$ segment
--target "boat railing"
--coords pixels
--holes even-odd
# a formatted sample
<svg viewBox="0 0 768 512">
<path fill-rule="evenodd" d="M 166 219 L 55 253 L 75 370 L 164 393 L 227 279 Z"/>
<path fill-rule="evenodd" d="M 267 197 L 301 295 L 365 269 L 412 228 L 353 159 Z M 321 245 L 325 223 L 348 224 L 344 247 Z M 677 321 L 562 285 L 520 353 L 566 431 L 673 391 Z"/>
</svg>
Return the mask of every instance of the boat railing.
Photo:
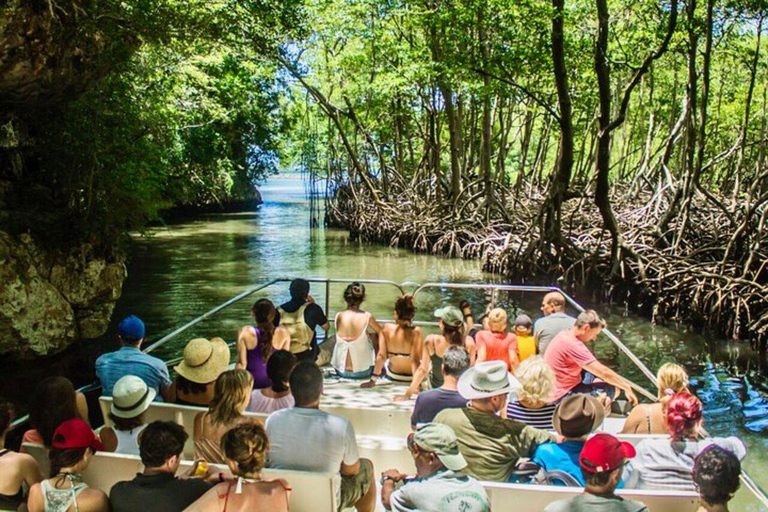
<svg viewBox="0 0 768 512">
<path fill-rule="evenodd" d="M 395 287 L 402 295 L 410 291 L 415 301 L 419 294 L 430 289 L 454 289 L 485 290 L 491 292 L 491 305 L 496 306 L 499 291 L 530 293 L 547 293 L 555 291 L 561 293 L 571 307 L 580 312 L 586 310 L 577 301 L 558 287 L 550 286 L 486 283 L 452 283 L 430 282 L 422 284 L 415 282 L 398 283 L 390 280 L 366 279 L 316 278 L 302 278 L 309 282 L 324 284 L 325 314 L 329 313 L 331 284 L 347 284 L 355 282 Z M 192 327 L 249 297 L 276 284 L 291 282 L 294 278 L 283 277 L 272 279 L 266 283 L 255 286 L 231 298 L 169 333 L 147 346 L 143 351 L 149 353 L 161 347 Z M 654 374 L 616 335 L 606 328 L 601 331 L 622 353 L 626 355 L 639 370 L 656 386 L 656 379 Z M 741 481 L 764 506 L 768 508 L 768 495 L 742 468 Z M 629 380 L 624 379 L 636 390 L 654 402 L 658 400 L 657 395 Z M 77 389 L 84 393 L 97 390 L 101 387 L 97 381 Z M 13 421 L 11 429 L 27 421 L 28 415 Z M 417 321 L 416 325 L 435 326 L 439 323 L 432 321 Z M 169 367 L 182 359 L 178 357 L 165 361 Z M 387 322 L 386 318 L 380 321 Z M 704 430 L 703 435 L 708 436 Z"/>
</svg>

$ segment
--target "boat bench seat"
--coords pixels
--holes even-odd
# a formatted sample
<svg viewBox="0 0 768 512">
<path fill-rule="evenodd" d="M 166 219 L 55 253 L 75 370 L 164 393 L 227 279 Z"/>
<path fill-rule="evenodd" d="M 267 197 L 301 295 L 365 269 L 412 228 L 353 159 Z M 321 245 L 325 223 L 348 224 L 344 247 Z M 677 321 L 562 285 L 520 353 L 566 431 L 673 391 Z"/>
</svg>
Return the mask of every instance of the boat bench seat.
<svg viewBox="0 0 768 512">
<path fill-rule="evenodd" d="M 410 432 L 410 411 L 401 409 L 362 408 L 331 406 L 320 408 L 325 411 L 348 419 L 352 424 L 357 436 L 387 436 L 405 439 Z M 165 421 L 173 421 L 183 426 L 189 435 L 183 454 L 184 458 L 194 458 L 194 443 L 192 439 L 195 416 L 207 408 L 158 402 L 153 402 L 144 413 L 144 422 L 149 423 L 156 420 Z M 106 426 L 114 426 L 108 415 L 112 401 L 111 397 L 100 396 L 99 401 L 100 407 Z M 246 416 L 256 417 L 265 421 L 268 415 L 261 413 L 252 413 L 246 412 Z"/>
<path fill-rule="evenodd" d="M 491 509 L 500 511 L 509 510 L 539 512 L 551 502 L 570 498 L 583 491 L 579 488 L 573 488 L 535 485 L 483 482 L 491 502 Z M 265 469 L 263 474 L 270 478 L 284 478 L 293 490 L 290 499 L 291 510 L 297 512 L 336 511 L 336 499 L 333 490 L 333 474 L 327 473 Z M 138 456 L 99 452 L 94 457 L 84 473 L 84 480 L 90 485 L 108 492 L 116 482 L 131 479 L 144 469 Z M 617 493 L 625 498 L 644 502 L 652 512 L 692 512 L 698 509 L 698 495 L 692 492 L 682 491 L 636 490 L 623 490 Z M 48 465 L 47 450 L 41 445 L 24 444 L 24 449 L 43 465 Z M 227 466 L 213 464 L 213 471 L 229 474 Z M 179 471 L 185 472 L 192 466 L 192 461 L 183 461 Z M 408 473 L 413 471 L 412 467 L 394 466 Z M 386 468 L 375 468 L 376 476 Z"/>
<path fill-rule="evenodd" d="M 548 504 L 552 502 L 571 498 L 583 492 L 583 488 L 487 482 L 483 482 L 491 503 L 491 510 L 496 511 L 514 510 L 519 511 L 542 511 Z M 668 491 L 654 490 L 621 490 L 616 493 L 626 499 L 644 502 L 651 512 L 694 512 L 698 510 L 699 500 L 698 494 L 693 492 L 672 490 Z"/>
<path fill-rule="evenodd" d="M 182 426 L 189 435 L 184 447 L 182 455 L 184 459 L 194 459 L 194 441 L 193 437 L 194 427 L 194 420 L 196 415 L 207 410 L 205 407 L 200 407 L 159 402 L 153 402 L 144 413 L 144 422 L 149 423 L 156 421 L 172 421 Z M 100 408 L 104 419 L 104 425 L 111 427 L 115 426 L 108 415 L 112 401 L 112 397 L 100 396 L 99 401 Z M 258 418 L 265 422 L 268 414 L 245 412 L 245 416 Z"/>
</svg>

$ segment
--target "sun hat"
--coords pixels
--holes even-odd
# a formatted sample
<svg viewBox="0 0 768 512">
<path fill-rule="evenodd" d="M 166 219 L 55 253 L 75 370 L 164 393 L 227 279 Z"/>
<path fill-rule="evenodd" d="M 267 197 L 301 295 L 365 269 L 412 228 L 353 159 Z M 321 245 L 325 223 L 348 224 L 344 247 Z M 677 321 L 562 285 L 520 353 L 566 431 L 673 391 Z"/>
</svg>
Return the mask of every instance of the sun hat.
<svg viewBox="0 0 768 512">
<path fill-rule="evenodd" d="M 553 425 L 556 431 L 565 437 L 572 438 L 577 438 L 582 437 L 592 432 L 603 422 L 605 415 L 605 411 L 603 407 L 597 399 L 591 396 L 583 394 L 577 394 L 568 396 L 561 401 L 555 410 L 553 420 Z"/>
<path fill-rule="evenodd" d="M 133 418 L 139 415 L 146 410 L 155 398 L 157 393 L 155 389 L 149 388 L 145 382 L 139 377 L 131 375 L 126 375 L 118 380 L 113 387 L 112 400 L 110 411 L 114 416 L 121 418 Z"/>
<path fill-rule="evenodd" d="M 488 313 L 487 317 L 489 325 L 496 326 L 502 326 L 502 324 L 506 324 L 508 320 L 508 316 L 505 310 L 501 308 L 494 308 Z"/>
<path fill-rule="evenodd" d="M 630 443 L 621 441 L 612 435 L 603 433 L 599 433 L 587 440 L 579 456 L 579 461 L 581 468 L 590 473 L 598 473 L 610 471 L 622 466 L 627 459 L 635 457 L 636 453 L 635 449 Z"/>
<path fill-rule="evenodd" d="M 54 432 L 52 443 L 52 448 L 57 449 L 64 449 L 83 448 L 90 447 L 95 450 L 104 450 L 103 446 L 90 427 L 83 419 L 75 418 L 63 422 Z"/>
<path fill-rule="evenodd" d="M 506 363 L 502 361 L 488 361 L 479 363 L 465 371 L 459 379 L 457 387 L 460 395 L 467 400 L 486 398 L 508 393 L 513 390 L 519 389 L 522 387 L 518 380 L 508 372 Z"/>
<path fill-rule="evenodd" d="M 525 314 L 521 314 L 521 315 L 516 316 L 514 325 L 517 326 L 527 327 L 531 327 L 533 324 L 531 317 Z"/>
<path fill-rule="evenodd" d="M 145 337 L 145 324 L 140 318 L 134 315 L 130 315 L 121 321 L 118 327 L 118 332 L 121 339 L 128 341 L 137 341 Z"/>
<path fill-rule="evenodd" d="M 459 446 L 457 438 L 452 428 L 444 424 L 436 423 L 426 423 L 419 428 L 414 434 L 413 441 L 417 446 L 425 451 L 434 453 L 438 458 L 448 469 L 456 471 L 463 469 L 467 466 L 467 462 L 459 451 Z"/>
<path fill-rule="evenodd" d="M 185 348 L 183 353 L 184 359 L 176 368 L 177 373 L 191 382 L 203 384 L 215 381 L 221 373 L 227 369 L 230 359 L 230 349 L 224 340 L 220 338 L 212 338 L 210 341 L 204 338 L 197 338 L 190 341 Z"/>
<path fill-rule="evenodd" d="M 454 327 L 458 327 L 462 325 L 464 321 L 464 318 L 462 313 L 459 309 L 454 306 L 445 306 L 434 311 L 434 316 L 442 320 L 446 324 Z"/>
</svg>

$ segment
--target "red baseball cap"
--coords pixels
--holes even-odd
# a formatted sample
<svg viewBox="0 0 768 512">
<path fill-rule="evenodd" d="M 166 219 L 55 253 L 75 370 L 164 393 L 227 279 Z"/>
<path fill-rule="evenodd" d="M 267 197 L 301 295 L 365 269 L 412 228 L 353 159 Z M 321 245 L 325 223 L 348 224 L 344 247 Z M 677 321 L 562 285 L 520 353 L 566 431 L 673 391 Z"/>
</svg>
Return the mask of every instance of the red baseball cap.
<svg viewBox="0 0 768 512">
<path fill-rule="evenodd" d="M 55 430 L 52 443 L 52 447 L 56 449 L 62 449 L 83 448 L 90 447 L 95 450 L 104 450 L 104 447 L 88 424 L 84 421 L 80 419 L 71 419 L 64 422 Z"/>
<path fill-rule="evenodd" d="M 585 444 L 579 456 L 579 461 L 581 468 L 590 473 L 598 473 L 611 471 L 623 465 L 626 459 L 635 457 L 636 453 L 635 449 L 630 443 L 624 442 L 609 434 L 599 433 L 590 438 Z"/>
</svg>

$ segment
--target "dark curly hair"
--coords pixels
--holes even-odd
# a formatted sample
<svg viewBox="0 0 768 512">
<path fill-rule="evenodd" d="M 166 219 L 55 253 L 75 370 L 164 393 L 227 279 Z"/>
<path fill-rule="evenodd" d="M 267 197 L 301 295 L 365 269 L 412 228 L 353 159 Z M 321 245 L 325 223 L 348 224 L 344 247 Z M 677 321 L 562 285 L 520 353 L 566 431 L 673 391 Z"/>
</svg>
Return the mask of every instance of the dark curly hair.
<svg viewBox="0 0 768 512">
<path fill-rule="evenodd" d="M 154 421 L 146 426 L 139 436 L 139 448 L 141 460 L 144 465 L 149 468 L 154 468 L 162 466 L 167 460 L 173 456 L 180 456 L 182 452 L 188 436 L 183 427 L 174 422 L 168 421 Z"/>
<path fill-rule="evenodd" d="M 354 282 L 349 285 L 346 288 L 343 295 L 348 307 L 358 307 L 364 301 L 365 297 L 365 286 L 358 282 Z"/>
<path fill-rule="evenodd" d="M 401 296 L 396 300 L 394 310 L 396 313 L 399 320 L 406 321 L 412 321 L 415 315 L 416 309 L 414 305 L 413 295 L 406 294 Z"/>
<path fill-rule="evenodd" d="M 739 479 L 741 468 L 738 458 L 731 452 L 716 445 L 710 445 L 696 457 L 694 464 L 692 475 L 701 497 L 709 505 L 725 504 L 733 497 L 740 485 Z"/>
</svg>

